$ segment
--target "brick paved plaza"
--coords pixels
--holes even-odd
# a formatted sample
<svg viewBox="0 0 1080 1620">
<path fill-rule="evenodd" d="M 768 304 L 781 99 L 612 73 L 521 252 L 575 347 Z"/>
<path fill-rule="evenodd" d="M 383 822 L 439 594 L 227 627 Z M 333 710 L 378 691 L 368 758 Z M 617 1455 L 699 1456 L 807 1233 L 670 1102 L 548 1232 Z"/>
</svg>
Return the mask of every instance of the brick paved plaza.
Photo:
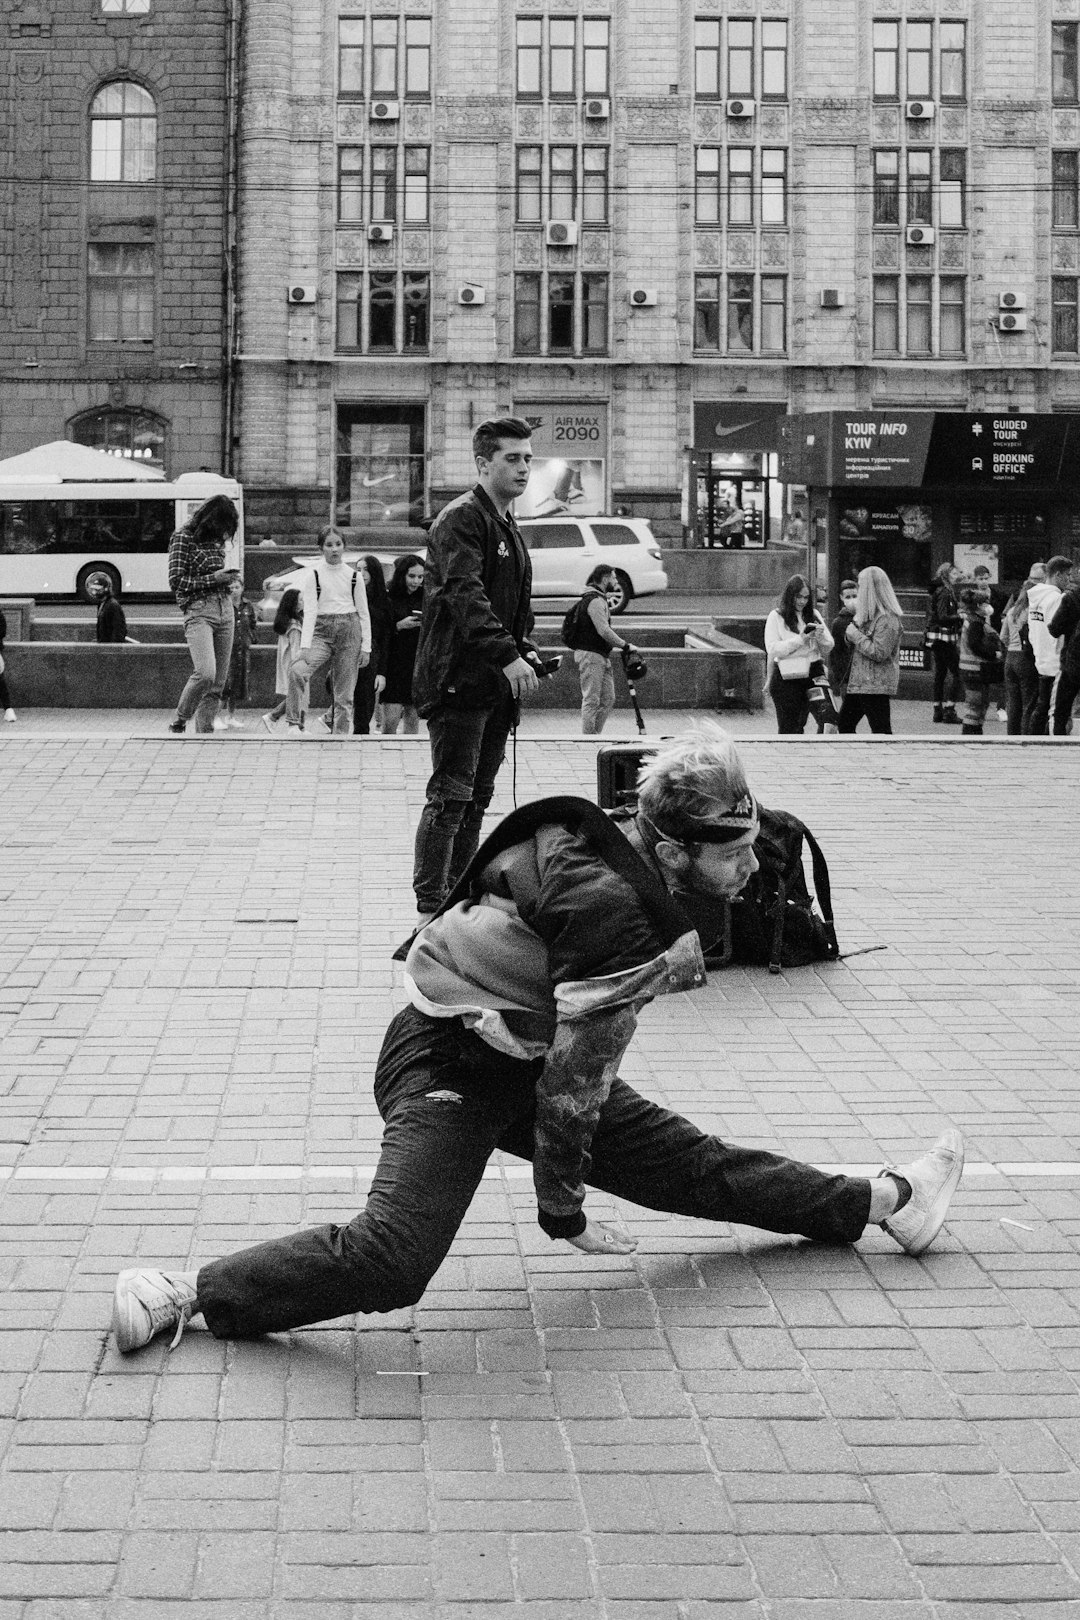
<svg viewBox="0 0 1080 1620">
<path fill-rule="evenodd" d="M 967 1133 L 970 1161 L 942 1241 L 916 1262 L 876 1230 L 850 1251 L 589 1202 L 641 1237 L 637 1255 L 600 1264 L 541 1236 L 527 1167 L 495 1163 L 436 1282 L 417 1310 L 228 1346 L 193 1328 L 170 1356 L 161 1342 L 121 1360 L 107 1335 L 114 1271 L 133 1260 L 184 1267 L 299 1224 L 350 1216 L 362 1199 L 380 1135 L 369 1084 L 382 1029 L 403 995 L 390 955 L 411 919 L 410 853 L 428 762 L 423 740 L 289 742 L 98 735 L 86 713 L 66 739 L 21 724 L 0 738 L 4 815 L 0 846 L 0 1279 L 0 1620 L 911 1620 L 1070 1620 L 1080 1612 L 1080 1148 L 1080 871 L 1076 753 L 1070 743 L 746 739 L 743 753 L 762 800 L 803 814 L 829 853 L 842 948 L 888 948 L 780 977 L 737 969 L 648 1009 L 623 1073 L 647 1092 L 735 1139 L 851 1167 L 905 1157 L 950 1122 Z M 595 740 L 525 735 L 516 762 L 518 798 L 593 789 Z M 511 807 L 508 768 L 496 802 Z"/>
</svg>

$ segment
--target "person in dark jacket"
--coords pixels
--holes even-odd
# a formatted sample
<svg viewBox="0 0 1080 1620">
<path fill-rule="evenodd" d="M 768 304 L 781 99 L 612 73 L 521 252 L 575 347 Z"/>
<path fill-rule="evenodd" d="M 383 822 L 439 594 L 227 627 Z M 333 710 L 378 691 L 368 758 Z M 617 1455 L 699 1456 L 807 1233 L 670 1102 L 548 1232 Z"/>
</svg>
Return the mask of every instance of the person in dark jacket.
<svg viewBox="0 0 1080 1620">
<path fill-rule="evenodd" d="M 959 601 L 963 622 L 959 654 L 960 667 L 965 689 L 965 711 L 961 734 L 981 736 L 992 684 L 1001 679 L 1002 641 L 991 625 L 992 607 L 989 591 L 986 587 L 969 586 L 960 591 Z"/>
<path fill-rule="evenodd" d="M 358 670 L 353 703 L 353 734 L 369 735 L 376 706 L 385 687 L 392 627 L 392 619 L 382 563 L 373 555 L 366 555 L 361 560 L 360 571 L 364 581 L 371 624 L 372 648 L 369 663 Z"/>
<path fill-rule="evenodd" d="M 837 732 L 836 720 L 843 702 L 855 650 L 846 639 L 847 626 L 854 621 L 858 592 L 857 580 L 844 578 L 840 585 L 840 610 L 829 627 L 834 644 L 828 655 L 827 662 L 829 708 L 826 717 L 825 731 Z"/>
<path fill-rule="evenodd" d="M 126 617 L 117 596 L 113 591 L 110 578 L 105 574 L 95 581 L 93 589 L 97 602 L 96 641 L 100 644 L 125 643 L 127 635 Z"/>
<path fill-rule="evenodd" d="M 621 826 L 583 799 L 547 799 L 515 810 L 483 845 L 445 906 L 406 946 L 404 988 L 409 1004 L 390 1021 L 378 1062 L 374 1088 L 386 1130 L 364 1210 L 347 1223 L 309 1228 L 211 1262 L 196 1273 L 133 1268 L 120 1272 L 114 1295 L 113 1329 L 122 1354 L 139 1349 L 163 1331 L 179 1333 L 197 1312 L 218 1338 L 246 1338 L 358 1313 L 387 1312 L 416 1304 L 445 1257 L 497 1148 L 533 1162 L 538 1222 L 545 1234 L 592 1256 L 629 1255 L 637 1241 L 620 1226 L 586 1214 L 586 1184 L 648 1208 L 805 1236 L 820 1242 L 851 1243 L 877 1223 L 910 1255 L 923 1253 L 942 1226 L 963 1166 L 963 1140 L 951 1130 L 917 1161 L 870 1178 L 829 1171 L 719 1139 L 636 1092 L 617 1074 L 642 1007 L 657 996 L 695 990 L 706 982 L 700 940 L 678 898 L 682 892 L 732 901 L 757 870 L 758 807 L 730 737 L 711 726 L 668 742 L 642 769 L 636 814 Z"/>
<path fill-rule="evenodd" d="M 959 643 L 963 620 L 957 602 L 956 589 L 961 578 L 960 570 L 953 564 L 943 563 L 936 572 L 930 588 L 925 638 L 932 661 L 933 675 L 933 721 L 951 724 L 959 722 L 954 705 L 963 690 L 959 661 Z"/>
<path fill-rule="evenodd" d="M 1067 735 L 1071 731 L 1073 706 L 1080 689 L 1080 581 L 1074 569 L 1074 584 L 1065 588 L 1047 627 L 1051 636 L 1061 637 L 1060 670 L 1055 694 L 1052 727 L 1053 735 Z"/>
<path fill-rule="evenodd" d="M 528 549 L 509 508 L 527 487 L 532 456 L 529 423 L 509 417 L 480 424 L 472 442 L 479 478 L 475 488 L 445 506 L 430 529 L 424 588 L 424 612 L 413 678 L 414 705 L 428 723 L 433 768 L 416 836 L 413 883 L 419 917 L 425 918 L 436 910 L 473 857 L 519 701 L 537 687 L 538 653 L 526 635 L 532 580 Z"/>
<path fill-rule="evenodd" d="M 400 723 L 404 735 L 416 735 L 419 731 L 419 716 L 415 707 L 413 693 L 413 675 L 423 616 L 424 561 L 414 553 L 396 558 L 388 588 L 388 599 L 392 620 L 386 684 L 383 694 L 383 735 L 396 735 Z"/>
<path fill-rule="evenodd" d="M 589 573 L 584 593 L 572 613 L 572 633 L 567 645 L 573 652 L 581 686 L 582 698 L 581 712 L 582 734 L 599 735 L 616 703 L 611 660 L 612 650 L 633 649 L 612 627 L 607 592 L 616 586 L 615 570 L 608 565 L 600 564 Z"/>
</svg>

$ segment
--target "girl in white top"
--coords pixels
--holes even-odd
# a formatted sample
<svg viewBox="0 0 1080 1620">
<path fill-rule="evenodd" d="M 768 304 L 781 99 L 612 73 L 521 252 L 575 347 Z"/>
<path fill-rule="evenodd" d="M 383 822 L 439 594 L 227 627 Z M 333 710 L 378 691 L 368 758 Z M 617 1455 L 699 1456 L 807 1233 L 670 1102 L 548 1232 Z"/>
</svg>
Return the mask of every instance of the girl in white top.
<svg viewBox="0 0 1080 1620">
<path fill-rule="evenodd" d="M 824 688 L 815 686 L 810 665 L 827 657 L 834 644 L 832 635 L 815 609 L 809 585 L 803 575 L 795 574 L 787 581 L 777 606 L 768 616 L 765 627 L 765 647 L 767 655 L 766 685 L 775 707 L 779 734 L 802 734 L 809 714 L 812 693 L 819 691 L 824 698 Z"/>
<path fill-rule="evenodd" d="M 301 707 L 305 686 L 327 663 L 331 664 L 334 718 L 333 730 L 336 735 L 351 735 L 353 697 L 358 669 L 368 664 L 371 648 L 371 626 L 364 581 L 357 569 L 344 563 L 344 540 L 339 532 L 328 526 L 318 536 L 323 556 L 305 572 L 300 587 L 304 613 L 299 655 L 289 672 L 286 715 L 290 732 L 299 736 Z"/>
</svg>

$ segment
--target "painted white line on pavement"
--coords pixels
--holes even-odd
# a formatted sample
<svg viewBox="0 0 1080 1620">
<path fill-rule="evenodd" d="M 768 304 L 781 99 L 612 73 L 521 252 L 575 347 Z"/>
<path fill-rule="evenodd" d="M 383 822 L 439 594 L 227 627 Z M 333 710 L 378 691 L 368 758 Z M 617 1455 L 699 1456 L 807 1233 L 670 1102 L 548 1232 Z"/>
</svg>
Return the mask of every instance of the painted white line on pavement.
<svg viewBox="0 0 1080 1620">
<path fill-rule="evenodd" d="M 0 1167 L 0 1181 L 74 1182 L 110 1181 L 146 1185 L 159 1181 L 166 1183 L 195 1182 L 249 1182 L 318 1180 L 369 1179 L 375 1174 L 376 1164 L 332 1165 L 140 1166 L 32 1166 Z M 963 1180 L 1016 1177 L 1080 1177 L 1080 1161 L 1029 1161 L 1007 1162 L 972 1161 L 965 1165 Z M 865 1164 L 819 1163 L 816 1167 L 828 1173 L 865 1177 L 877 1175 L 881 1161 Z M 502 1166 L 487 1166 L 482 1177 L 487 1180 L 532 1178 L 532 1165 L 525 1163 Z"/>
</svg>

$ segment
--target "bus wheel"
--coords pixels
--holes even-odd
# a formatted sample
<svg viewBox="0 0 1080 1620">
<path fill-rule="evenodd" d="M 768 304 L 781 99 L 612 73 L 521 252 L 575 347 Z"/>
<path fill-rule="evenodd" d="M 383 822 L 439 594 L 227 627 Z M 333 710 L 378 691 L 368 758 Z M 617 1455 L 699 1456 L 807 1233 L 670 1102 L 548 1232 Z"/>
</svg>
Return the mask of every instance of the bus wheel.
<svg viewBox="0 0 1080 1620">
<path fill-rule="evenodd" d="M 76 584 L 77 594 L 80 600 L 91 603 L 96 601 L 96 591 L 99 586 L 108 583 L 114 595 L 118 595 L 121 587 L 121 579 L 117 570 L 107 563 L 95 563 L 83 567 L 78 574 Z"/>
</svg>

